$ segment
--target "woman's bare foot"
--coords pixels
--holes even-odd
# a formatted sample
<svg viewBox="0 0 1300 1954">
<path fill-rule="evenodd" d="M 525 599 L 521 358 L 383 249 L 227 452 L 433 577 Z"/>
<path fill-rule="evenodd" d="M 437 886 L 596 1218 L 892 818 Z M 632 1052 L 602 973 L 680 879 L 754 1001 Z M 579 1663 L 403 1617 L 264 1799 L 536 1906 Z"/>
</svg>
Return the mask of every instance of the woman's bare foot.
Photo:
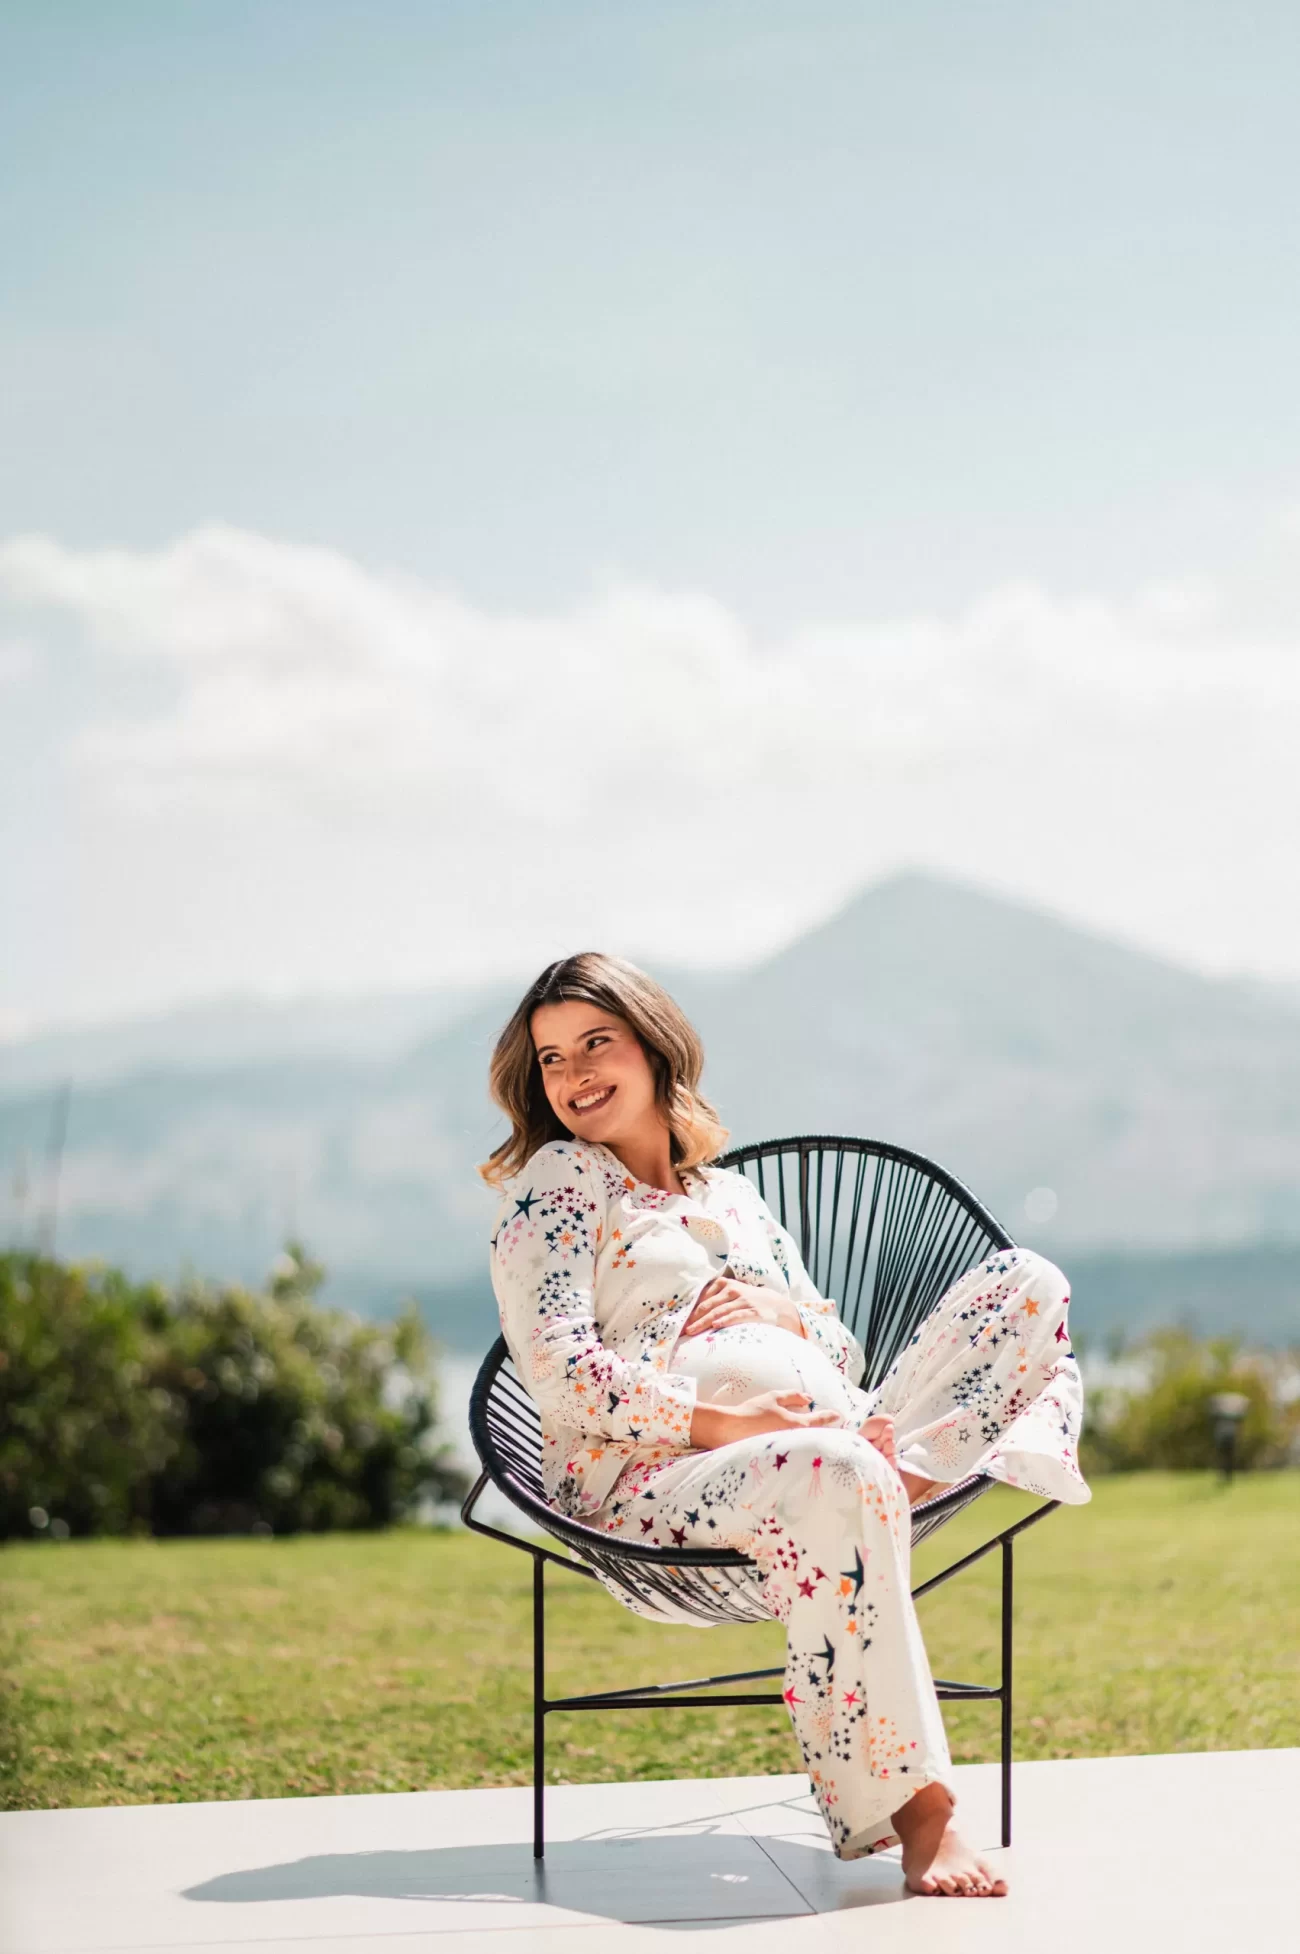
<svg viewBox="0 0 1300 1954">
<path fill-rule="evenodd" d="M 911 1507 L 926 1497 L 943 1483 L 902 1469 L 898 1464 L 894 1420 L 887 1415 L 873 1414 L 859 1428 L 859 1433 L 880 1452 L 896 1470 L 903 1482 Z"/>
<path fill-rule="evenodd" d="M 1005 1880 L 996 1876 L 961 1837 L 952 1821 L 954 1801 L 944 1786 L 934 1782 L 919 1791 L 891 1817 L 901 1843 L 905 1883 L 911 1892 L 927 1896 L 1004 1897 L 1008 1891 Z"/>
</svg>

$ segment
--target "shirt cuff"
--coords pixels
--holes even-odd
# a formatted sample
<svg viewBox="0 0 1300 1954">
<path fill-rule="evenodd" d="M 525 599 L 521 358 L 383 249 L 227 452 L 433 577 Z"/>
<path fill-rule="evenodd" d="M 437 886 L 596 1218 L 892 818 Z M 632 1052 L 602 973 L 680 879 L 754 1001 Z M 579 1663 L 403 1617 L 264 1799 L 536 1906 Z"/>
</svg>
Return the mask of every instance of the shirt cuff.
<svg viewBox="0 0 1300 1954">
<path fill-rule="evenodd" d="M 831 1359 L 838 1369 L 847 1372 L 848 1352 L 839 1320 L 802 1303 L 797 1303 L 796 1308 L 808 1339 L 817 1343 Z"/>
<path fill-rule="evenodd" d="M 693 1376 L 669 1372 L 660 1375 L 657 1381 L 656 1409 L 643 1432 L 641 1442 L 690 1449 L 692 1420 L 698 1399 L 698 1383 Z"/>
</svg>

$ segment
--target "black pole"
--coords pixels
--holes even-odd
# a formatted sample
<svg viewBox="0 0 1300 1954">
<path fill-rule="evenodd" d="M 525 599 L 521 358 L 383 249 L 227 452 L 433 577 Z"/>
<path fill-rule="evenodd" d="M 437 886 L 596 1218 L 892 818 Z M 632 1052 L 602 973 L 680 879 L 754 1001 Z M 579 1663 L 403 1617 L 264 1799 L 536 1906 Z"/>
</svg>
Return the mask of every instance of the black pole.
<svg viewBox="0 0 1300 1954">
<path fill-rule="evenodd" d="M 533 1857 L 539 1861 L 544 1854 L 545 1691 L 544 1634 L 544 1584 L 545 1562 L 542 1554 L 534 1554 L 533 1582 L 534 1726 L 533 1730 L 534 1816 Z"/>
<path fill-rule="evenodd" d="M 1013 1537 L 1008 1537 L 1003 1541 L 1002 1564 L 1002 1645 L 1001 1712 L 1002 1774 L 1001 1785 L 1001 1839 L 1003 1848 L 1011 1846 L 1012 1683 L 1013 1663 Z"/>
</svg>

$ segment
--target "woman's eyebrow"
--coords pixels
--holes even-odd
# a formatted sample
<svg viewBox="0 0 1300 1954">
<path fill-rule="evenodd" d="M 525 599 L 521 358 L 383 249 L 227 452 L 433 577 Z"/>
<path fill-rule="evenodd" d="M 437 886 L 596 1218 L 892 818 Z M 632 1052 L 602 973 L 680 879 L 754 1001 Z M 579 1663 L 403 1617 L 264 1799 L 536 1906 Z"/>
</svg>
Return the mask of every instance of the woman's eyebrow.
<svg viewBox="0 0 1300 1954">
<path fill-rule="evenodd" d="M 589 1027 L 579 1036 L 579 1042 L 599 1030 L 613 1030 L 608 1024 L 600 1023 Z M 548 1051 L 561 1049 L 553 1044 L 546 1044 L 537 1048 L 537 1054 L 538 1058 Z"/>
</svg>

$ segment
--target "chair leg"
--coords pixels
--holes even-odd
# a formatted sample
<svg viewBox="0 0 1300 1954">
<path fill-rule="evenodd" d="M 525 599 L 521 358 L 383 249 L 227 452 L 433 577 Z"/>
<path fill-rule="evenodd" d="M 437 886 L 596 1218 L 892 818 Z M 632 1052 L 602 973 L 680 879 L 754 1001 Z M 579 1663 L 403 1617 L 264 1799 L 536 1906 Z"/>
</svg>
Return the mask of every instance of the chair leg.
<svg viewBox="0 0 1300 1954">
<path fill-rule="evenodd" d="M 544 1855 L 545 1722 L 544 1607 L 544 1584 L 545 1562 L 542 1554 L 535 1554 L 533 1576 L 533 1812 L 534 1827 L 533 1857 L 540 1861 Z"/>
<path fill-rule="evenodd" d="M 1009 1536 L 1002 1543 L 1002 1662 L 1000 1695 L 1001 1707 L 1001 1842 L 1003 1847 L 1010 1847 L 1012 1824 L 1011 1787 L 1013 1698 L 1012 1693 L 1013 1665 L 1013 1539 Z"/>
</svg>

